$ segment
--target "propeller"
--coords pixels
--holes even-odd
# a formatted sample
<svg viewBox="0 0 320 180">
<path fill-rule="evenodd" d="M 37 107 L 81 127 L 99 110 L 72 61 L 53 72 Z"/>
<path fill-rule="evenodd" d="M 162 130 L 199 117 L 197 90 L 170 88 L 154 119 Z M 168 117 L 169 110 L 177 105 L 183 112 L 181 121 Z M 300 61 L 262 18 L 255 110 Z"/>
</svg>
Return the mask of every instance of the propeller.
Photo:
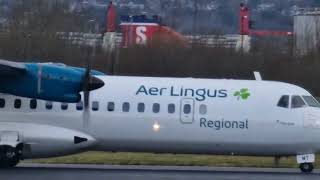
<svg viewBox="0 0 320 180">
<path fill-rule="evenodd" d="M 85 71 L 83 75 L 82 81 L 83 101 L 83 108 L 84 106 L 83 113 L 83 129 L 86 130 L 88 129 L 90 122 L 89 124 L 90 116 L 90 91 L 98 89 L 104 86 L 105 83 L 100 79 L 92 75 L 91 69 L 92 71 L 91 63 L 95 56 L 95 47 L 93 47 L 92 52 L 88 52 L 86 58 L 86 67 Z"/>
<path fill-rule="evenodd" d="M 86 63 L 86 68 L 83 77 L 82 82 L 83 100 L 84 100 L 83 104 L 84 108 L 83 115 L 83 126 L 84 130 L 87 130 L 89 126 L 90 116 L 90 91 L 97 89 L 103 86 L 104 86 L 104 82 L 98 78 L 93 76 L 91 73 L 91 69 L 92 69 L 91 64 L 94 58 L 95 58 L 96 48 L 96 41 L 94 40 L 92 45 L 92 49 L 90 48 L 86 48 L 87 50 Z M 91 28 L 90 33 L 94 33 L 94 32 L 91 25 Z M 89 21 L 91 23 L 95 23 L 94 19 Z"/>
<path fill-rule="evenodd" d="M 84 109 L 88 109 L 89 108 L 90 88 L 90 83 L 92 82 L 92 78 L 90 74 L 91 70 L 91 65 L 90 60 L 91 59 L 87 58 L 86 63 L 86 69 L 84 74 L 83 85 L 84 101 Z"/>
<path fill-rule="evenodd" d="M 92 79 L 90 74 L 91 70 L 91 61 L 89 57 L 88 52 L 86 59 L 86 67 L 85 72 L 83 78 L 83 88 L 82 86 L 83 94 L 83 104 L 84 108 L 83 113 L 83 126 L 84 130 L 88 129 L 90 116 L 90 107 L 89 103 L 90 99 L 90 83 L 91 79 Z"/>
</svg>

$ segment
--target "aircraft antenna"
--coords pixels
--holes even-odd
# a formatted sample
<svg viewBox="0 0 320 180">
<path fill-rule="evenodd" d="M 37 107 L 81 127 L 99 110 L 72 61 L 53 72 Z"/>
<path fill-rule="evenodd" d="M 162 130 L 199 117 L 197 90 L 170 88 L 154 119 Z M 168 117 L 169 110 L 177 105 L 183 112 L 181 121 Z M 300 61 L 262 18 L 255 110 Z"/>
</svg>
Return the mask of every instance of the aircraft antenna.
<svg viewBox="0 0 320 180">
<path fill-rule="evenodd" d="M 255 80 L 260 81 L 262 81 L 262 77 L 260 73 L 261 72 L 255 71 L 254 74 Z"/>
</svg>

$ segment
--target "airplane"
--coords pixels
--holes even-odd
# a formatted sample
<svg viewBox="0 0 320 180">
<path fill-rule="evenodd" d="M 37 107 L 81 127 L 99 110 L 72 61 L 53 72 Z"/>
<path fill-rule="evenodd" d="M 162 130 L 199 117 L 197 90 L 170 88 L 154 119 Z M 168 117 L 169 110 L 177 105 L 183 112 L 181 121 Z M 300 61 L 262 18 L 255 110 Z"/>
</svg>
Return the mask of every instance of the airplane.
<svg viewBox="0 0 320 180">
<path fill-rule="evenodd" d="M 44 158 L 62 156 L 91 150 L 95 151 L 128 152 L 177 153 L 225 155 L 266 156 L 281 158 L 279 157 L 295 156 L 302 172 L 309 173 L 314 170 L 315 155 L 320 149 L 320 104 L 308 91 L 295 85 L 281 82 L 261 80 L 258 75 L 256 80 L 173 78 L 111 76 L 95 71 L 58 64 L 46 63 L 20 63 L 1 60 L 0 65 L 0 167 L 15 167 L 22 159 Z"/>
</svg>

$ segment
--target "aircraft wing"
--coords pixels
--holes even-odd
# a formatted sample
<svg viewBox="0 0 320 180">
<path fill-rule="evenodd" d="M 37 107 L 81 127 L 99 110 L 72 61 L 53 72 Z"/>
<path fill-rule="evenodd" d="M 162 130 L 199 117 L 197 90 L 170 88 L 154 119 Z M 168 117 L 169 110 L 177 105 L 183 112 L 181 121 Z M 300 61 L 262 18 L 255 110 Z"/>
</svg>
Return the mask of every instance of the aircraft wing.
<svg viewBox="0 0 320 180">
<path fill-rule="evenodd" d="M 20 75 L 26 72 L 27 70 L 24 64 L 22 63 L 14 62 L 3 60 L 0 59 L 0 78 L 3 77 L 15 77 Z"/>
</svg>

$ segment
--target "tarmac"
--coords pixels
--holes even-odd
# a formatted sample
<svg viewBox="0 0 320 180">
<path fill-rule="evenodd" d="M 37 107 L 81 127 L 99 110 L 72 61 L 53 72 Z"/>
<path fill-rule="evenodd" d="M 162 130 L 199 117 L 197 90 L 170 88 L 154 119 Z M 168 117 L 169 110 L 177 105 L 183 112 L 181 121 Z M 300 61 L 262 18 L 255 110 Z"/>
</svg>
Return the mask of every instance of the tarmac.
<svg viewBox="0 0 320 180">
<path fill-rule="evenodd" d="M 64 164 L 53 165 L 51 164 L 19 164 L 16 168 L 0 170 L 0 180 L 70 180 L 146 180 L 172 180 L 170 179 L 179 180 L 207 180 L 211 179 L 226 180 L 298 180 L 316 180 L 320 179 L 320 169 L 315 170 L 312 174 L 308 174 L 301 173 L 299 169 L 273 168 L 248 168 L 226 167 L 204 167 L 182 166 L 136 166 L 132 165 L 128 166 L 116 165 L 86 165 Z"/>
</svg>

